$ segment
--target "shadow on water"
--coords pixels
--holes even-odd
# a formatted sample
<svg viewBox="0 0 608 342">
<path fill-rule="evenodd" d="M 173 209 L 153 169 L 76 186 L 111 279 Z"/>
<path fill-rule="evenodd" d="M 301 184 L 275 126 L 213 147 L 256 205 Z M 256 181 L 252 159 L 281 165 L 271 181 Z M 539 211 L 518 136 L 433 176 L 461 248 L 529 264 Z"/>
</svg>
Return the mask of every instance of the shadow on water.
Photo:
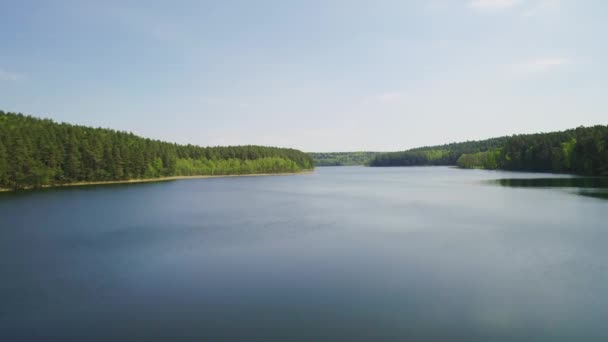
<svg viewBox="0 0 608 342">
<path fill-rule="evenodd" d="M 157 181 L 142 182 L 120 183 L 94 184 L 85 184 L 74 186 L 60 186 L 46 187 L 27 189 L 20 189 L 12 191 L 0 191 L 0 199 L 9 198 L 13 199 L 17 197 L 23 197 L 42 194 L 50 194 L 64 192 L 83 192 L 101 190 L 121 190 L 133 188 L 133 189 L 140 188 L 157 186 L 166 183 L 175 182 L 175 180 L 161 180 Z"/>
<path fill-rule="evenodd" d="M 531 178 L 527 179 L 523 178 L 504 179 L 500 179 L 489 181 L 489 183 L 506 187 L 527 188 L 555 188 L 570 189 L 574 190 L 572 193 L 577 195 L 596 198 L 606 200 L 608 200 L 608 178 L 602 177 L 574 177 L 570 178 Z"/>
<path fill-rule="evenodd" d="M 579 190 L 576 194 L 583 196 L 591 197 L 606 200 L 608 200 L 608 190 L 599 190 L 591 191 L 583 190 Z"/>
</svg>

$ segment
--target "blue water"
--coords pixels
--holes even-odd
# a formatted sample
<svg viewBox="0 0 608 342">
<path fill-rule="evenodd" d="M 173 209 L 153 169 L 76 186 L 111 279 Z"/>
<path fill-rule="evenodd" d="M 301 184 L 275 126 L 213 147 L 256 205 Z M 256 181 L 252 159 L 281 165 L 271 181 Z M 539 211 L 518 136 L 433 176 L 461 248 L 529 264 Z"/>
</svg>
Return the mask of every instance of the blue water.
<svg viewBox="0 0 608 342">
<path fill-rule="evenodd" d="M 584 195 L 575 182 L 565 187 L 528 187 L 519 182 L 493 180 L 565 177 L 553 175 L 499 172 L 438 167 L 389 168 L 329 167 L 305 175 L 186 180 L 162 183 L 58 189 L 0 195 L 0 341 L 178 341 L 381 341 L 428 340 L 447 341 L 608 341 L 608 201 Z"/>
</svg>

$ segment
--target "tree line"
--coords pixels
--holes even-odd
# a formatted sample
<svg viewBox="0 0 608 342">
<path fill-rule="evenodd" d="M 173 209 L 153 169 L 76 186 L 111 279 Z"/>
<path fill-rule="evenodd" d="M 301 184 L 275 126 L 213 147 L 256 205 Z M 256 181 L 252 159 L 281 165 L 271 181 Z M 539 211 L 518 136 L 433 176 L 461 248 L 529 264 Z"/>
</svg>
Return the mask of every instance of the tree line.
<svg viewBox="0 0 608 342">
<path fill-rule="evenodd" d="M 366 165 L 380 152 L 370 152 L 365 151 L 361 152 L 313 152 L 309 154 L 313 159 L 316 166 L 345 166 L 362 165 Z"/>
<path fill-rule="evenodd" d="M 131 133 L 101 128 L 94 128 L 54 122 L 48 119 L 40 119 L 18 113 L 9 113 L 0 111 L 0 188 L 13 189 L 27 188 L 81 182 L 113 181 L 174 176 L 247 174 L 291 172 L 314 168 L 314 162 L 308 154 L 292 149 L 247 145 L 249 146 L 203 147 L 192 145 L 181 145 L 139 137 Z"/>
<path fill-rule="evenodd" d="M 428 146 L 411 149 L 404 151 L 384 153 L 376 155 L 369 163 L 370 166 L 402 166 L 455 165 L 461 155 L 488 151 L 499 147 L 503 145 L 507 138 L 501 137 L 478 141 L 471 141 L 434 146 Z"/>
<path fill-rule="evenodd" d="M 592 127 L 581 127 L 560 132 L 517 135 L 492 139 L 418 148 L 400 152 L 387 153 L 378 155 L 370 162 L 370 166 L 403 166 L 426 165 L 457 165 L 464 168 L 498 169 L 518 171 L 569 173 L 596 176 L 608 176 L 608 126 L 597 125 Z"/>
<path fill-rule="evenodd" d="M 608 176 L 608 126 L 597 125 L 592 127 L 581 127 L 560 132 L 520 135 L 516 135 L 509 138 L 502 147 L 489 152 L 462 155 L 457 162 L 458 166 L 466 168 L 500 169 L 518 171 L 569 173 L 594 176 Z"/>
</svg>

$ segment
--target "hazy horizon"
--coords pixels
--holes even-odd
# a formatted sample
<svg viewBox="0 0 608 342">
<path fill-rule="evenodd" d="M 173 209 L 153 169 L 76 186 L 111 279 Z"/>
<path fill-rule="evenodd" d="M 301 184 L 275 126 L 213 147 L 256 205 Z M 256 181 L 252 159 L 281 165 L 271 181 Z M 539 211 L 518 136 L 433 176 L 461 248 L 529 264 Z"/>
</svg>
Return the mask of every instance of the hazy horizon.
<svg viewBox="0 0 608 342">
<path fill-rule="evenodd" d="M 115 1 L 87 2 L 62 0 L 51 3 L 40 1 L 3 1 L 0 5 L 4 20 L 0 24 L 3 53 L 0 57 L 0 110 L 13 111 L 75 124 L 110 128 L 165 141 L 206 146 L 251 144 L 290 147 L 309 152 L 386 151 L 517 134 L 555 131 L 607 123 L 608 48 L 599 40 L 608 27 L 604 17 L 608 3 L 601 1 L 545 0 L 366 1 L 279 1 L 245 2 L 153 1 L 145 3 Z"/>
</svg>

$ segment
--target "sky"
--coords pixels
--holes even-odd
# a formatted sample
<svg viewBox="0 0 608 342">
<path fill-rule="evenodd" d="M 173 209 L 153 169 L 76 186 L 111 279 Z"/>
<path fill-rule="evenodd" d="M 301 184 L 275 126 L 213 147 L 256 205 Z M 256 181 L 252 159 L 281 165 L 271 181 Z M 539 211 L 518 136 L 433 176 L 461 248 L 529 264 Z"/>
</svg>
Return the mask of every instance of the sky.
<svg viewBox="0 0 608 342">
<path fill-rule="evenodd" d="M 307 151 L 392 151 L 421 146 L 515 134 L 541 132 L 608 123 L 608 0 L 382 0 L 172 1 L 0 0 L 0 109 L 45 117 L 61 122 L 112 128 L 166 141 L 204 145 L 233 145 L 254 144 L 291 147 Z"/>
</svg>

